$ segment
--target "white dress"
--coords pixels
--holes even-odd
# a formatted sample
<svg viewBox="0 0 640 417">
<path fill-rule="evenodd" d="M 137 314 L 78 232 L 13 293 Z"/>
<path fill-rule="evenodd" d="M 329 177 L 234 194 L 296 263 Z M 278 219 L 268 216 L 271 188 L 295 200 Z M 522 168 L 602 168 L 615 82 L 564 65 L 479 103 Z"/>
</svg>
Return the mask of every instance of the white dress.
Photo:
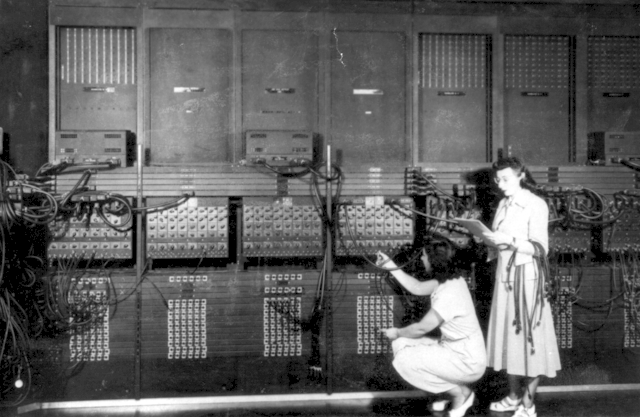
<svg viewBox="0 0 640 417">
<path fill-rule="evenodd" d="M 459 385 L 472 383 L 481 378 L 486 368 L 486 353 L 484 341 L 477 318 L 474 305 L 465 280 L 461 277 L 441 283 L 431 295 L 431 308 L 435 310 L 444 321 L 439 327 L 442 335 L 441 339 L 425 337 L 415 339 L 401 337 L 392 342 L 394 356 L 393 365 L 402 378 L 417 388 L 432 393 L 439 393 L 448 391 Z"/>
<path fill-rule="evenodd" d="M 502 250 L 497 255 L 498 259 L 487 339 L 488 366 L 498 370 L 506 369 L 507 374 L 532 377 L 543 375 L 554 378 L 561 367 L 551 309 L 547 299 L 534 314 L 535 293 L 538 283 L 538 278 L 535 270 L 532 256 L 518 252 L 512 270 L 508 271 L 508 263 L 514 251 Z M 515 237 L 520 242 L 524 240 L 536 240 L 548 251 L 548 207 L 544 200 L 523 188 L 513 196 L 510 201 L 505 198 L 499 204 L 493 223 L 493 230 L 502 232 Z M 520 309 L 522 320 L 530 320 L 530 329 L 522 321 L 522 329 L 517 333 L 514 324 L 515 314 L 515 291 L 514 278 L 516 264 L 522 267 L 524 279 L 522 289 L 525 294 L 520 294 Z M 531 333 L 531 341 L 526 340 Z"/>
</svg>

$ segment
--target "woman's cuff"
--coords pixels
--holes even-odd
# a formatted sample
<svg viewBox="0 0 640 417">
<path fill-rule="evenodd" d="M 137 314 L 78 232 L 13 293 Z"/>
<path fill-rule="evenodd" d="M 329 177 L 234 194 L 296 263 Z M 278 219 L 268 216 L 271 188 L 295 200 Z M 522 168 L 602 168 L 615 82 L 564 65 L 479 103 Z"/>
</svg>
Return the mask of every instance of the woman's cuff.
<svg viewBox="0 0 640 417">
<path fill-rule="evenodd" d="M 388 259 L 376 265 L 382 269 L 393 270 L 398 268 L 394 261 L 392 259 L 388 258 Z"/>
</svg>

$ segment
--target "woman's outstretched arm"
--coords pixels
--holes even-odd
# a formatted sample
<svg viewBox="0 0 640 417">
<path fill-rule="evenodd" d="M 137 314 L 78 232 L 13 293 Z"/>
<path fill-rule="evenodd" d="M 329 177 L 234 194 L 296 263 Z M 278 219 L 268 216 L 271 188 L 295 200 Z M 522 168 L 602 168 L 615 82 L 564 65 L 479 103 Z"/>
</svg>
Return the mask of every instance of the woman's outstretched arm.
<svg viewBox="0 0 640 417">
<path fill-rule="evenodd" d="M 437 280 L 420 281 L 398 268 L 394 261 L 390 259 L 387 255 L 378 251 L 376 264 L 380 267 L 388 270 L 403 287 L 413 295 L 424 296 L 432 294 L 438 286 Z"/>
</svg>

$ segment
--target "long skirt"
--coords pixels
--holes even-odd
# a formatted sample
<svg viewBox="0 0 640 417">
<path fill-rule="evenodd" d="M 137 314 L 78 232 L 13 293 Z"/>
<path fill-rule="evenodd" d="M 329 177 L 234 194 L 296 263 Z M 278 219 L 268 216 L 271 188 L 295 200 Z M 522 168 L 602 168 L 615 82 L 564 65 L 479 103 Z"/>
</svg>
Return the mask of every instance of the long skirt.
<svg viewBox="0 0 640 417">
<path fill-rule="evenodd" d="M 542 314 L 534 310 L 535 293 L 538 283 L 537 279 L 524 279 L 519 296 L 522 327 L 519 332 L 514 323 L 516 317 L 515 304 L 517 287 L 500 275 L 495 282 L 487 339 L 488 366 L 498 370 L 505 369 L 508 374 L 515 375 L 533 377 L 544 375 L 548 377 L 556 377 L 556 371 L 561 369 L 560 359 L 551 310 L 551 306 L 546 299 L 543 306 L 537 305 L 538 309 L 542 308 Z M 533 276 L 534 272 L 525 270 L 524 276 Z M 524 320 L 529 320 L 531 325 L 526 327 Z M 533 268 L 533 264 L 527 264 L 525 268 Z"/>
</svg>

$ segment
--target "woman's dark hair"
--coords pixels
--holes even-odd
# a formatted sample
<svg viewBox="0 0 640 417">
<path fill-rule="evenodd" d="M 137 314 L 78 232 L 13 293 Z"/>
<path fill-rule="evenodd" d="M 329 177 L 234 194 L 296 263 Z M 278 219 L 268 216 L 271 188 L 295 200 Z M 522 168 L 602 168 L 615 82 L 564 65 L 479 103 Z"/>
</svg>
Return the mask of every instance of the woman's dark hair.
<svg viewBox="0 0 640 417">
<path fill-rule="evenodd" d="M 522 186 L 530 190 L 535 190 L 536 183 L 531 174 L 524 164 L 519 158 L 514 156 L 504 157 L 499 159 L 492 164 L 492 169 L 494 177 L 497 172 L 506 168 L 512 168 L 517 175 L 524 173 L 524 177 L 521 182 Z"/>
<path fill-rule="evenodd" d="M 458 253 L 457 249 L 452 242 L 443 238 L 433 238 L 425 243 L 423 249 L 427 255 L 432 268 L 431 273 L 438 282 L 442 283 L 448 280 L 458 278 L 461 272 L 461 266 L 458 260 Z"/>
</svg>

